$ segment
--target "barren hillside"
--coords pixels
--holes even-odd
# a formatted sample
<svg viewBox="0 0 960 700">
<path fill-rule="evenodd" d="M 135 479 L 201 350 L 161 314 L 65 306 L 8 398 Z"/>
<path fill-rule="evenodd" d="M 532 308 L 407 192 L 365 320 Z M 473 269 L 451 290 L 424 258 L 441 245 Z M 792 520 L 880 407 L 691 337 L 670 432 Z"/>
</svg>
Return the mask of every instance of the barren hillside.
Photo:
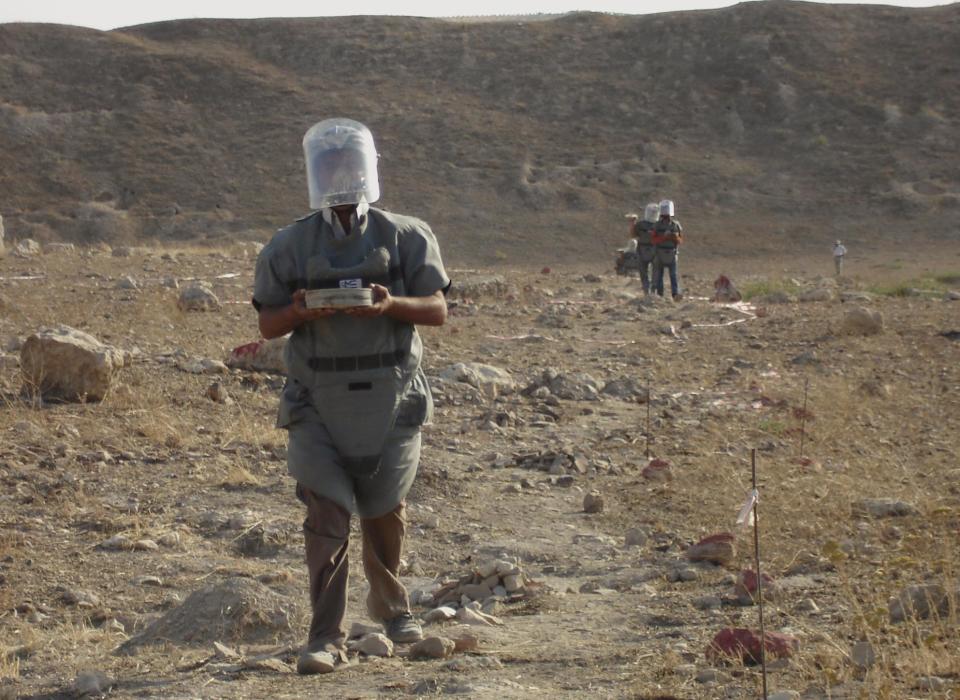
<svg viewBox="0 0 960 700">
<path fill-rule="evenodd" d="M 0 208 L 10 238 L 106 242 L 263 239 L 307 208 L 299 140 L 310 123 L 335 114 L 367 121 L 379 139 L 385 207 L 420 215 L 434 226 L 452 263 L 602 261 L 622 238 L 623 213 L 668 195 L 678 202 L 678 215 L 703 255 L 743 252 L 756 255 L 820 248 L 840 234 L 855 245 L 905 249 L 908 243 L 957 242 L 960 228 L 960 5 L 925 10 L 767 1 L 711 11 L 635 16 L 579 14 L 538 21 L 463 21 L 371 17 L 285 20 L 188 20 L 103 32 L 56 25 L 0 24 Z"/>
</svg>

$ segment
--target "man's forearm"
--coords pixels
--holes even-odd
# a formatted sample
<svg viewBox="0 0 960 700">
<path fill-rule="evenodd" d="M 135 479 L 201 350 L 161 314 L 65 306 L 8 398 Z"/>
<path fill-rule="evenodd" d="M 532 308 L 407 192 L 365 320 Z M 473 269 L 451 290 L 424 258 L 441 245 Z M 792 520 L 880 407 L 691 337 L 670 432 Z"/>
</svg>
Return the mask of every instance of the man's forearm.
<svg viewBox="0 0 960 700">
<path fill-rule="evenodd" d="M 444 324 L 447 316 L 447 306 L 443 292 L 439 291 L 432 295 L 424 297 L 411 297 L 393 296 L 385 314 L 396 320 L 419 325 L 439 326 Z"/>
<path fill-rule="evenodd" d="M 293 303 L 286 306 L 260 308 L 258 319 L 259 329 L 263 338 L 268 339 L 280 337 L 292 331 L 302 322 L 294 312 Z"/>
</svg>

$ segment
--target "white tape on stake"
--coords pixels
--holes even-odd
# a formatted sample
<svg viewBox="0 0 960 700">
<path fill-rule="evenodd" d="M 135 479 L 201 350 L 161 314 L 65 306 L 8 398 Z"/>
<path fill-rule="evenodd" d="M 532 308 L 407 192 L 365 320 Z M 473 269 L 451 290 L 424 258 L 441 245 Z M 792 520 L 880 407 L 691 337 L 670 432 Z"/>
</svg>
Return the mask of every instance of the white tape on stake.
<svg viewBox="0 0 960 700">
<path fill-rule="evenodd" d="M 745 527 L 752 526 L 754 522 L 754 515 L 753 510 L 759 498 L 758 489 L 754 489 L 749 492 L 737 518 L 736 524 L 741 527 Z"/>
</svg>

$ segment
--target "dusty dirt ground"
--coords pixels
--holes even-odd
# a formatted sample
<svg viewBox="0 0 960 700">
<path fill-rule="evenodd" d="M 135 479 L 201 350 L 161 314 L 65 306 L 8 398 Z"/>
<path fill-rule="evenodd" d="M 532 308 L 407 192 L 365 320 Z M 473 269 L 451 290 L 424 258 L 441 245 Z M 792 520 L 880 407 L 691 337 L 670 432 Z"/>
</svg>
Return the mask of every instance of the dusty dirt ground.
<svg viewBox="0 0 960 700">
<path fill-rule="evenodd" d="M 909 584 L 938 583 L 956 590 L 960 555 L 960 344 L 939 333 L 960 329 L 960 301 L 944 301 L 943 290 L 912 296 L 878 295 L 862 304 L 883 313 L 885 330 L 868 338 L 840 331 L 849 304 L 838 301 L 727 307 L 708 302 L 715 274 L 727 271 L 741 287 L 812 286 L 827 260 L 767 259 L 718 270 L 692 260 L 683 301 L 641 304 L 638 283 L 603 269 L 450 271 L 460 290 L 445 328 L 423 330 L 428 375 L 435 380 L 437 419 L 426 429 L 421 471 L 410 498 L 406 578 L 412 590 L 464 574 L 491 557 L 514 559 L 539 589 L 525 600 L 497 606 L 502 626 L 471 628 L 481 646 L 450 660 L 363 659 L 326 677 L 298 677 L 291 666 L 306 629 L 306 580 L 300 532 L 302 513 L 285 470 L 285 434 L 273 428 L 281 376 L 238 371 L 216 376 L 190 374 L 175 366 L 184 356 L 223 360 L 231 348 L 256 339 L 255 314 L 248 302 L 254 264 L 249 251 L 139 250 L 126 258 L 105 251 L 62 251 L 31 258 L 0 258 L 1 336 L 7 350 L 0 375 L 0 697 L 51 698 L 76 696 L 79 673 L 101 672 L 110 697 L 353 698 L 452 695 L 482 698 L 753 698 L 761 693 L 758 667 L 715 663 L 704 652 L 721 627 L 757 627 L 757 607 L 734 604 L 729 593 L 740 569 L 752 567 L 752 539 L 734 521 L 750 486 L 750 449 L 757 448 L 763 569 L 780 583 L 779 595 L 765 607 L 766 628 L 797 636 L 800 650 L 768 668 L 769 690 L 793 689 L 805 697 L 950 698 L 960 690 L 958 613 L 894 625 L 888 618 L 887 601 Z M 225 664 L 211 645 L 165 644 L 118 656 L 117 647 L 194 591 L 236 576 L 258 579 L 280 594 L 293 611 L 291 626 L 265 645 L 238 638 L 220 640 L 246 658 L 272 652 L 277 664 Z M 38 327 L 66 323 L 132 353 L 119 389 L 97 404 L 39 404 L 22 393 L 15 347 Z M 957 254 L 934 258 L 926 271 L 888 254 L 852 261 L 836 292 L 889 287 L 936 271 L 956 290 Z M 509 370 L 518 388 L 498 394 L 437 377 L 457 362 L 482 362 Z M 167 277 L 208 279 L 225 306 L 220 312 L 182 313 L 176 307 L 177 291 L 160 284 Z M 687 562 L 686 548 L 708 534 L 736 531 L 738 551 L 728 567 Z M 594 379 L 601 393 L 584 401 L 525 389 L 538 383 L 552 369 L 578 387 Z M 866 497 L 903 500 L 915 510 L 899 517 L 865 516 L 855 505 Z M 671 481 L 647 480 L 646 384 L 650 383 L 650 454 L 671 462 Z M 362 602 L 363 581 L 355 537 L 349 621 L 367 621 Z M 522 468 L 535 453 L 573 457 L 578 467 L 547 472 Z M 115 534 L 161 543 L 146 551 L 110 551 L 99 546 Z M 858 641 L 868 641 L 877 658 L 865 669 L 850 655 Z M 582 499 L 593 490 L 603 495 L 603 511 L 585 514 Z M 269 547 L 241 546 L 259 526 L 269 535 Z M 219 380 L 233 403 L 215 403 L 206 394 Z M 427 630 L 456 638 L 463 627 L 448 623 Z M 485 291 L 476 281 L 495 272 L 505 279 Z M 117 289 L 117 281 L 129 274 L 141 288 Z M 807 397 L 801 458 L 800 431 L 805 385 Z"/>
</svg>

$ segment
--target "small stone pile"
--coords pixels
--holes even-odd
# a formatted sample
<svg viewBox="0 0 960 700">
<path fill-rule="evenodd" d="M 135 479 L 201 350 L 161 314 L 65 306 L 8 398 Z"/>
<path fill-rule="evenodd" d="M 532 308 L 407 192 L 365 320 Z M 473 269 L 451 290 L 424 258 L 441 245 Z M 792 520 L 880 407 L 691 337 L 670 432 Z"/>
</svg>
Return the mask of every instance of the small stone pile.
<svg viewBox="0 0 960 700">
<path fill-rule="evenodd" d="M 437 589 L 421 598 L 419 602 L 434 608 L 422 616 L 425 622 L 430 623 L 454 619 L 469 624 L 492 625 L 503 624 L 492 614 L 500 604 L 520 602 L 527 597 L 531 584 L 517 564 L 501 559 L 491 559 L 463 576 L 440 583 Z"/>
</svg>

